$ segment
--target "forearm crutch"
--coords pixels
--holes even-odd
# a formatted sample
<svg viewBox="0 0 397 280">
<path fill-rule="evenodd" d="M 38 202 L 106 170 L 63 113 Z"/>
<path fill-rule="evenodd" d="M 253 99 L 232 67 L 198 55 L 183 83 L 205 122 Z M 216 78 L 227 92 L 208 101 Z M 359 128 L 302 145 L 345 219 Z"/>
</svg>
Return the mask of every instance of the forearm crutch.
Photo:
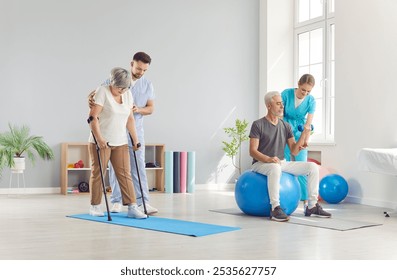
<svg viewBox="0 0 397 280">
<path fill-rule="evenodd" d="M 136 155 L 136 153 L 134 149 L 134 142 L 132 137 L 130 133 L 129 132 L 129 136 L 131 140 L 132 146 L 134 157 L 136 168 L 139 184 L 140 189 L 141 193 L 142 201 L 144 209 L 144 214 L 147 215 L 147 211 L 145 202 L 143 194 L 143 190 L 141 182 L 139 170 Z M 140 143 L 137 143 L 137 148 L 139 148 L 141 146 Z"/>
<path fill-rule="evenodd" d="M 100 149 L 97 142 L 96 138 L 92 130 L 91 131 L 96 147 L 97 154 L 100 170 L 100 172 L 102 185 L 105 201 L 108 219 L 108 221 L 112 221 L 112 219 L 110 215 L 109 207 L 107 197 L 105 183 L 103 174 L 102 165 L 100 154 Z M 91 115 L 87 120 L 88 124 L 90 124 L 93 119 L 93 118 Z"/>
</svg>

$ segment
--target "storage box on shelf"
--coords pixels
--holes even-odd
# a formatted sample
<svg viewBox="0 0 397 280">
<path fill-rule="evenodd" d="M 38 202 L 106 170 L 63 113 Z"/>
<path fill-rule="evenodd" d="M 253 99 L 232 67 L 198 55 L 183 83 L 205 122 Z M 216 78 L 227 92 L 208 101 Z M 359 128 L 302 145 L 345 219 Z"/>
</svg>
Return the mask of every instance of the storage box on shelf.
<svg viewBox="0 0 397 280">
<path fill-rule="evenodd" d="M 89 184 L 89 179 L 91 172 L 90 164 L 91 164 L 88 148 L 89 142 L 68 142 L 61 144 L 61 194 L 78 193 L 76 189 L 79 183 L 85 182 Z M 146 171 L 148 179 L 148 184 L 150 189 L 154 188 L 158 191 L 164 192 L 164 156 L 165 146 L 162 144 L 146 144 L 145 149 L 145 160 L 148 166 L 155 166 L 153 167 L 147 167 Z M 79 167 L 79 161 L 82 161 L 84 167 Z M 108 186 L 108 177 L 106 174 L 105 182 Z"/>
</svg>

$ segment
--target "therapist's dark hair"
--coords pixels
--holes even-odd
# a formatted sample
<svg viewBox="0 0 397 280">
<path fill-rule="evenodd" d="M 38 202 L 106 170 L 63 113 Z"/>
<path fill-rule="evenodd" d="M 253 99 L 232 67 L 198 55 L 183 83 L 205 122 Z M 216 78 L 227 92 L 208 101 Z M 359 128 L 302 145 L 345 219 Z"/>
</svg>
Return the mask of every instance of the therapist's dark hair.
<svg viewBox="0 0 397 280">
<path fill-rule="evenodd" d="M 133 57 L 133 61 L 140 61 L 146 64 L 150 64 L 151 62 L 151 57 L 147 54 L 144 52 L 137 52 Z"/>
<path fill-rule="evenodd" d="M 314 77 L 310 74 L 305 74 L 299 79 L 298 84 L 299 85 L 308 84 L 312 86 L 316 85 L 315 84 L 315 80 Z"/>
</svg>

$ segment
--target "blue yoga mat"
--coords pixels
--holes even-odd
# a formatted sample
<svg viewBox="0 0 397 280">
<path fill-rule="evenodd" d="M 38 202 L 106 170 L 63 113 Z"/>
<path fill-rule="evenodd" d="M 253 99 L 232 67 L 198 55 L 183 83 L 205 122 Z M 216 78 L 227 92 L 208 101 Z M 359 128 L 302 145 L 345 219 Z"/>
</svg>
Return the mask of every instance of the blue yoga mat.
<svg viewBox="0 0 397 280">
<path fill-rule="evenodd" d="M 69 215 L 67 217 L 99 222 L 111 224 L 158 231 L 191 236 L 198 237 L 214 234 L 237 230 L 241 229 L 237 227 L 232 227 L 209 224 L 187 221 L 151 216 L 146 219 L 138 219 L 128 218 L 126 212 L 122 213 L 111 213 L 112 221 L 107 221 L 107 214 L 103 217 L 96 217 L 86 214 Z"/>
</svg>

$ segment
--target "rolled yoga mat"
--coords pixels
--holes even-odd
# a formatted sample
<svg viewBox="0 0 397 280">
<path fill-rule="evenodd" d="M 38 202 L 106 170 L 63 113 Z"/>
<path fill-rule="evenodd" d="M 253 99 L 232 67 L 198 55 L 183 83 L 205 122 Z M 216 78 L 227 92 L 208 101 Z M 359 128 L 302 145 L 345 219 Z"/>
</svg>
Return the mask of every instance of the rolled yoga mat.
<svg viewBox="0 0 397 280">
<path fill-rule="evenodd" d="M 165 192 L 168 193 L 173 193 L 173 184 L 174 186 L 173 177 L 173 168 L 174 170 L 173 163 L 173 151 L 165 151 Z"/>
<path fill-rule="evenodd" d="M 192 193 L 194 192 L 195 182 L 195 152 L 193 151 L 189 151 L 191 152 L 187 152 L 187 191 L 188 193 Z"/>
<path fill-rule="evenodd" d="M 183 151 L 181 152 L 180 153 L 180 192 L 182 193 L 186 193 L 187 179 L 187 152 Z"/>
<path fill-rule="evenodd" d="M 180 152 L 174 152 L 174 156 L 173 157 L 174 161 L 174 165 L 173 178 L 174 184 L 173 189 L 174 193 L 180 193 Z"/>
</svg>

